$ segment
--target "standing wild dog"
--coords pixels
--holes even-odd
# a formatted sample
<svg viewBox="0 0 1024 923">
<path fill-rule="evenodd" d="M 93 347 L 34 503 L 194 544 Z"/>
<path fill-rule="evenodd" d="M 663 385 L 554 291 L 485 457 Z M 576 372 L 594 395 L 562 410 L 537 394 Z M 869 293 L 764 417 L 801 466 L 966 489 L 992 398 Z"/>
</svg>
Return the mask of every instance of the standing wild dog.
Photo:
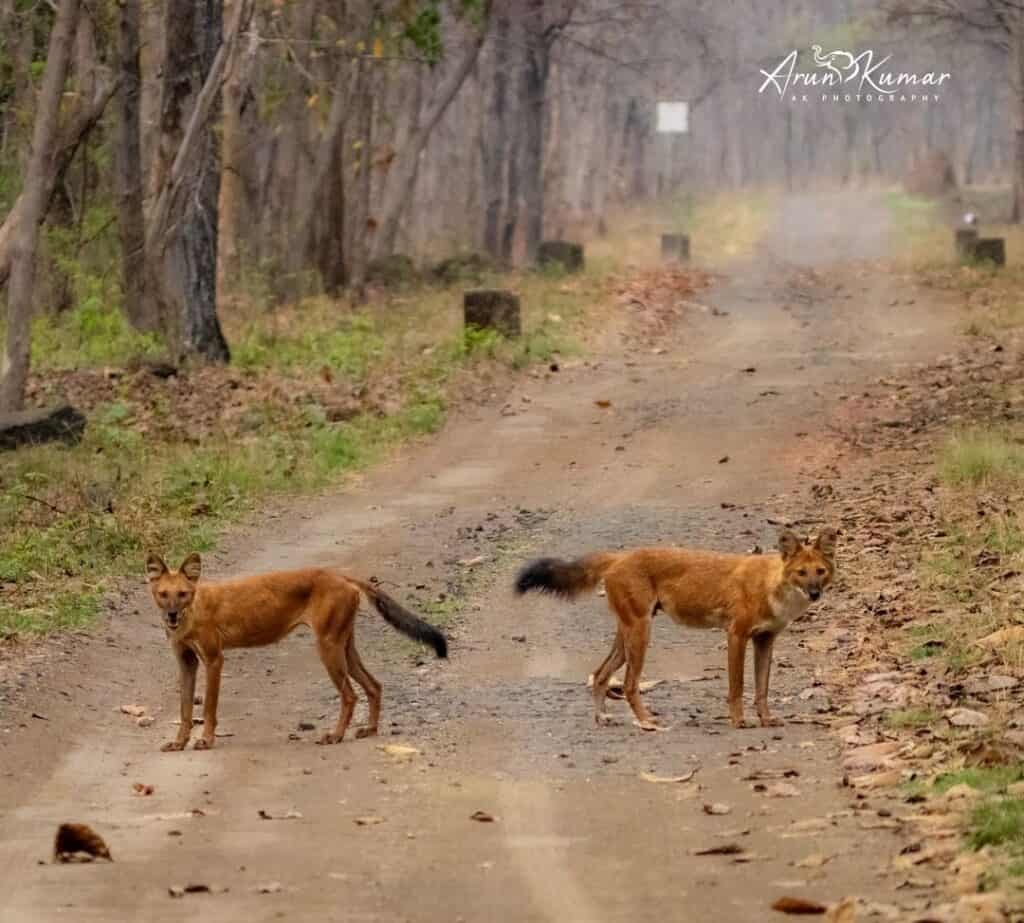
<svg viewBox="0 0 1024 923">
<path fill-rule="evenodd" d="M 204 664 L 206 675 L 203 735 L 194 748 L 207 749 L 214 746 L 221 673 L 224 649 L 269 645 L 282 639 L 302 623 L 310 627 L 316 636 L 318 653 L 341 697 L 341 712 L 335 730 L 321 736 L 320 744 L 340 743 L 351 720 L 357 698 L 349 677 L 353 676 L 367 694 L 369 708 L 367 725 L 356 730 L 359 738 L 377 734 L 381 700 L 381 685 L 364 666 L 355 647 L 354 628 L 361 593 L 365 595 L 385 621 L 404 635 L 432 646 L 440 659 L 447 656 L 447 640 L 440 631 L 413 615 L 373 584 L 320 569 L 286 571 L 217 582 L 200 582 L 201 564 L 199 554 L 190 554 L 177 571 L 170 570 L 159 556 L 150 555 L 146 565 L 152 595 L 163 617 L 165 628 L 180 670 L 180 726 L 176 739 L 163 745 L 162 750 L 182 750 L 191 736 L 194 693 L 199 660 Z"/>
<path fill-rule="evenodd" d="M 778 555 L 737 555 L 676 548 L 644 548 L 618 553 L 596 553 L 572 562 L 543 557 L 523 567 L 514 585 L 518 595 L 534 589 L 571 599 L 603 580 L 609 605 L 617 620 L 617 633 L 611 651 L 594 672 L 593 691 L 596 723 L 603 724 L 610 720 L 603 707 L 611 676 L 625 662 L 627 667 L 623 690 L 640 727 L 653 731 L 657 726 L 639 695 L 639 684 L 654 615 L 663 610 L 680 625 L 724 629 L 728 636 L 729 711 L 733 727 L 745 727 L 742 698 L 745 654 L 748 640 L 753 640 L 755 653 L 756 707 L 762 726 L 775 726 L 784 723 L 770 714 L 767 699 L 774 638 L 821 596 L 834 577 L 836 530 L 827 527 L 812 543 L 804 543 L 790 530 L 780 533 Z"/>
</svg>

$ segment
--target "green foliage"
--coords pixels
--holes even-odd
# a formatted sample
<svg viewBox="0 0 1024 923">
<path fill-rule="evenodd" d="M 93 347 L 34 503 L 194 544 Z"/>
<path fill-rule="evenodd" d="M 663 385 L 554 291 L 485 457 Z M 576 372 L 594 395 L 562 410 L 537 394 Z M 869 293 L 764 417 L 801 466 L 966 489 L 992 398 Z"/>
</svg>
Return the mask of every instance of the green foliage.
<svg viewBox="0 0 1024 923">
<path fill-rule="evenodd" d="M 163 352 L 163 344 L 157 336 L 136 331 L 119 312 L 90 297 L 84 300 L 79 307 L 59 315 L 38 317 L 33 323 L 32 344 L 32 363 L 36 369 L 64 369 L 127 363 L 135 358 L 157 356 Z"/>
<path fill-rule="evenodd" d="M 950 436 L 943 450 L 939 462 L 940 475 L 947 484 L 977 486 L 995 480 L 1004 481 L 1021 479 L 1024 475 L 1024 445 L 1000 432 L 989 430 L 974 430 Z"/>
<path fill-rule="evenodd" d="M 1009 846 L 1019 848 L 1024 847 L 1024 799 L 1012 797 L 985 800 L 976 806 L 971 814 L 967 838 L 970 845 L 976 850 L 986 846 Z"/>
<path fill-rule="evenodd" d="M 938 719 L 938 714 L 931 709 L 923 708 L 896 710 L 886 713 L 884 722 L 889 726 L 895 728 L 911 728 L 926 727 Z"/>
<path fill-rule="evenodd" d="M 402 38 L 416 48 L 425 59 L 432 64 L 439 62 L 444 55 L 442 0 L 422 0 L 406 15 Z M 456 14 L 464 16 L 479 24 L 482 19 L 485 8 L 485 0 L 458 0 L 454 4 Z"/>
<path fill-rule="evenodd" d="M 281 370 L 325 367 L 355 379 L 363 379 L 370 368 L 384 356 L 385 342 L 372 319 L 365 314 L 355 314 L 344 318 L 334 329 L 307 330 L 296 333 L 278 333 L 264 326 L 250 328 L 235 345 L 233 351 L 233 362 L 245 369 L 274 368 Z"/>
<path fill-rule="evenodd" d="M 1001 766 L 968 768 L 939 774 L 933 781 L 932 789 L 941 794 L 958 785 L 967 785 L 980 792 L 990 794 L 1004 792 L 1009 785 L 1024 779 L 1024 764 Z"/>
<path fill-rule="evenodd" d="M 428 0 L 418 7 L 406 23 L 402 36 L 410 43 L 431 63 L 438 63 L 443 55 L 443 43 L 441 33 L 441 13 L 439 0 Z"/>
</svg>

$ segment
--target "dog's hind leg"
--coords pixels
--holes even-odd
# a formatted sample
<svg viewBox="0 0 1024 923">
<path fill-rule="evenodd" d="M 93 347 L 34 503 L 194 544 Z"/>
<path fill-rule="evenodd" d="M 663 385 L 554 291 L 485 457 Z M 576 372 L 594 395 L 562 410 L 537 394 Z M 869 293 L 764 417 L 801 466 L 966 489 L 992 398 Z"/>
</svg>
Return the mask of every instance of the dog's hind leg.
<svg viewBox="0 0 1024 923">
<path fill-rule="evenodd" d="M 624 694 L 634 714 L 638 726 L 645 730 L 657 730 L 657 723 L 642 701 L 639 689 L 640 680 L 650 636 L 653 613 L 657 600 L 649 584 L 643 581 L 625 579 L 620 581 L 609 575 L 605 581 L 609 604 L 618 618 L 620 633 L 622 637 L 626 667 Z"/>
<path fill-rule="evenodd" d="M 622 631 L 618 629 L 611 650 L 605 659 L 594 672 L 592 692 L 595 710 L 594 714 L 595 722 L 599 725 L 604 725 L 612 722 L 611 716 L 606 712 L 604 707 L 610 681 L 613 675 L 626 660 Z"/>
<path fill-rule="evenodd" d="M 348 676 L 348 667 L 346 655 L 346 642 L 328 637 L 318 637 L 318 651 L 322 661 L 339 693 L 341 700 L 340 714 L 335 730 L 324 734 L 318 742 L 322 744 L 333 744 L 341 742 L 351 721 L 357 700 L 357 696 Z"/>
<path fill-rule="evenodd" d="M 368 719 L 366 725 L 356 729 L 356 738 L 362 738 L 376 735 L 378 730 L 382 693 L 381 683 L 366 669 L 356 649 L 353 634 L 348 640 L 347 653 L 348 665 L 352 676 L 359 684 L 366 694 L 368 702 Z"/>
</svg>

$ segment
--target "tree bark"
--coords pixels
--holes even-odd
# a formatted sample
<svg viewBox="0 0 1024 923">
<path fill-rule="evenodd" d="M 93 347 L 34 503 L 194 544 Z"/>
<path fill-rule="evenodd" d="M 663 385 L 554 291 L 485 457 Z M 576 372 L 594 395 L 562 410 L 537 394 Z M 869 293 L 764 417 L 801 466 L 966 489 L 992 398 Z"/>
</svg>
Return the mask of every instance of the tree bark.
<svg viewBox="0 0 1024 923">
<path fill-rule="evenodd" d="M 219 210 L 218 268 L 217 289 L 222 293 L 235 285 L 241 274 L 241 245 L 243 212 L 246 191 L 242 170 L 245 146 L 245 140 L 242 123 L 242 111 L 248 84 L 246 69 L 235 66 L 224 83 L 222 126 L 222 141 Z M 228 0 L 229 6 L 240 0 Z"/>
<path fill-rule="evenodd" d="M 119 108 L 115 140 L 115 157 L 117 178 L 118 226 L 121 249 L 121 264 L 124 313 L 136 329 L 150 332 L 158 331 L 160 325 L 156 302 L 147 296 L 146 279 L 143 171 L 141 149 L 140 94 L 141 78 L 140 58 L 141 0 L 121 0 L 117 52 L 121 86 L 118 98 Z"/>
<path fill-rule="evenodd" d="M 146 234 L 147 277 L 160 304 L 162 324 L 179 358 L 197 356 L 216 361 L 228 361 L 229 353 L 216 312 L 217 203 L 219 190 L 219 153 L 215 136 L 207 128 L 210 116 L 217 109 L 222 83 L 235 62 L 240 34 L 252 14 L 252 0 L 238 0 L 229 33 L 221 43 L 221 12 L 218 0 L 168 0 L 168 57 L 187 67 L 183 83 L 167 63 L 161 121 L 164 132 L 159 157 L 160 187 Z M 195 89 L 195 97 L 184 131 L 181 126 L 185 107 Z M 188 30 L 182 29 L 182 19 L 188 22 Z"/>
<path fill-rule="evenodd" d="M 550 48 L 544 26 L 543 0 L 528 0 L 526 11 L 527 20 L 526 33 L 523 127 L 522 185 L 525 208 L 526 261 L 532 263 L 536 258 L 539 245 L 543 237 L 544 221 L 544 131 L 546 115 L 546 92 L 550 66 Z"/>
<path fill-rule="evenodd" d="M 60 102 L 68 70 L 79 11 L 79 0 L 60 0 L 50 38 L 46 65 L 39 97 L 33 133 L 32 146 L 25 182 L 23 211 L 14 240 L 14 252 L 8 295 L 8 309 L 5 347 L 0 373 L 0 410 L 15 411 L 23 407 L 30 362 L 30 332 L 39 228 L 46 210 L 48 169 L 57 137 Z"/>
<path fill-rule="evenodd" d="M 355 98 L 358 109 L 358 124 L 356 130 L 361 146 L 358 153 L 358 166 L 353 219 L 349 230 L 351 270 L 350 283 L 360 300 L 364 297 L 366 274 L 371 252 L 369 220 L 370 216 L 371 176 L 375 90 L 372 60 L 366 55 L 358 63 L 359 71 L 356 81 Z"/>
<path fill-rule="evenodd" d="M 1011 81 L 1015 109 L 1014 128 L 1013 177 L 1013 206 L 1011 219 L 1013 223 L 1020 223 L 1024 218 L 1024 10 L 1017 10 L 1014 31 L 1010 38 L 1012 49 L 1010 57 L 1011 65 L 1014 69 Z"/>
<path fill-rule="evenodd" d="M 439 85 L 428 105 L 423 119 L 406 140 L 391 170 L 384 193 L 374 250 L 374 255 L 379 257 L 394 252 L 401 220 L 405 207 L 411 198 L 417 175 L 419 158 L 431 134 L 473 69 L 486 34 L 489 11 L 485 5 L 482 23 L 462 58 Z"/>
<path fill-rule="evenodd" d="M 483 150 L 484 195 L 486 204 L 483 241 L 485 250 L 496 260 L 502 260 L 501 236 L 501 220 L 505 189 L 504 184 L 509 134 L 507 94 L 507 77 L 509 62 L 508 46 L 510 25 L 507 12 L 502 8 L 496 19 L 493 65 L 493 91 Z M 491 129 L 487 138 L 487 127 Z"/>
</svg>

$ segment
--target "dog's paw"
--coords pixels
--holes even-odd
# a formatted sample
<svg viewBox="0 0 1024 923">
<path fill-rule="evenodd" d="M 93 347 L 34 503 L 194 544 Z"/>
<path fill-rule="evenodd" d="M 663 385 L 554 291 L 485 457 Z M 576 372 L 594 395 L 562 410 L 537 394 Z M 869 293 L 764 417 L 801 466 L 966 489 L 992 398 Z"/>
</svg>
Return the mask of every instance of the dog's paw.
<svg viewBox="0 0 1024 923">
<path fill-rule="evenodd" d="M 783 719 L 773 716 L 767 716 L 765 717 L 761 717 L 760 721 L 761 727 L 781 727 L 785 725 L 785 721 Z"/>
<path fill-rule="evenodd" d="M 633 724 L 641 730 L 650 732 L 665 731 L 669 729 L 656 721 L 652 719 L 640 720 L 634 719 Z"/>
<path fill-rule="evenodd" d="M 358 739 L 362 739 L 379 735 L 377 727 L 358 727 L 355 732 L 355 737 Z"/>
<path fill-rule="evenodd" d="M 208 750 L 213 748 L 214 744 L 214 740 L 202 737 L 195 742 L 194 747 L 195 750 Z"/>
<path fill-rule="evenodd" d="M 595 724 L 599 727 L 607 727 L 615 725 L 619 723 L 617 718 L 610 714 L 602 712 L 595 714 Z"/>
<path fill-rule="evenodd" d="M 754 723 L 744 718 L 730 718 L 730 723 L 734 729 L 748 729 L 756 727 Z"/>
<path fill-rule="evenodd" d="M 174 740 L 163 744 L 160 749 L 164 752 L 180 751 L 184 749 L 187 744 L 187 741 L 182 741 Z"/>
<path fill-rule="evenodd" d="M 342 735 L 340 735 L 333 733 L 325 733 L 318 739 L 317 744 L 322 745 L 331 745 L 341 743 L 343 739 Z"/>
</svg>

